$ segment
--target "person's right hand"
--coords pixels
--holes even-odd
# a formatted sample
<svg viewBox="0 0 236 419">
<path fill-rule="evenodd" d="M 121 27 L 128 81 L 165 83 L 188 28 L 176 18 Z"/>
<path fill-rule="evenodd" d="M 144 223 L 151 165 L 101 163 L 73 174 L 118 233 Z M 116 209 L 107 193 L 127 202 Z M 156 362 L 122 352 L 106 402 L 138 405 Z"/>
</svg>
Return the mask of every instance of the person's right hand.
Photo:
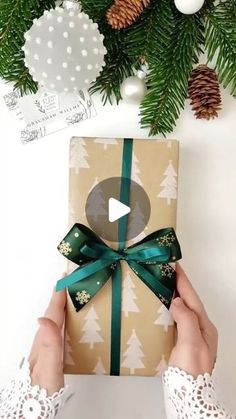
<svg viewBox="0 0 236 419">
<path fill-rule="evenodd" d="M 218 336 L 217 329 L 210 320 L 200 299 L 180 265 L 176 263 L 177 283 L 177 289 L 180 296 L 172 300 L 170 311 L 177 325 L 177 339 L 176 344 L 171 354 L 169 361 L 169 366 L 177 367 L 197 378 L 198 374 L 210 373 L 211 375 L 215 363 L 217 354 Z"/>
<path fill-rule="evenodd" d="M 32 385 L 37 385 L 42 388 L 47 390 L 49 396 L 50 396 L 59 391 L 64 385 L 63 362 L 63 337 L 62 335 L 65 317 L 66 292 L 64 291 L 58 292 L 54 291 L 50 302 L 44 316 L 38 319 L 38 321 L 40 326 L 34 340 L 29 359 L 31 374 Z"/>
</svg>

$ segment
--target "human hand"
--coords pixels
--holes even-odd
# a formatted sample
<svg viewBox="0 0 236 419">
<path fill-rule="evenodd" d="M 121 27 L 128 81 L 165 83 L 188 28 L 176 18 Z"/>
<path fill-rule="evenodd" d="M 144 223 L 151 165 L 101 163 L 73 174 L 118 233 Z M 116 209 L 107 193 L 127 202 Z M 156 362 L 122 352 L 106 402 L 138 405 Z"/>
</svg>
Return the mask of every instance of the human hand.
<svg viewBox="0 0 236 419">
<path fill-rule="evenodd" d="M 218 336 L 217 329 L 210 320 L 200 299 L 180 265 L 176 263 L 177 283 L 177 289 L 180 297 L 175 298 L 171 303 L 170 311 L 177 325 L 177 339 L 176 344 L 171 354 L 169 361 L 169 366 L 177 367 L 197 378 L 198 374 L 210 373 L 211 375 L 215 363 L 217 354 Z"/>
<path fill-rule="evenodd" d="M 32 347 L 29 359 L 31 374 L 32 385 L 37 385 L 47 390 L 49 396 L 50 396 L 57 392 L 64 386 L 63 363 L 63 340 L 62 333 L 65 316 L 66 292 L 64 291 L 58 292 L 54 291 L 48 307 L 45 313 L 44 317 L 38 319 L 39 325 L 39 329 L 36 334 Z"/>
</svg>

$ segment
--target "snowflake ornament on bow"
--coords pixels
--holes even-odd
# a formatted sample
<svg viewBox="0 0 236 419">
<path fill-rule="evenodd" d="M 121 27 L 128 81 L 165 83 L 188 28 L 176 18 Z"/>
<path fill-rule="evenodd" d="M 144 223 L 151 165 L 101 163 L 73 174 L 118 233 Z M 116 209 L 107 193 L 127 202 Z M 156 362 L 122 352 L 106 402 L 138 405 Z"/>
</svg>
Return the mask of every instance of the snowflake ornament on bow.
<svg viewBox="0 0 236 419">
<path fill-rule="evenodd" d="M 171 278 L 173 275 L 174 269 L 168 264 L 163 264 L 159 265 L 161 270 L 162 276 L 162 277 L 166 277 Z"/>
<path fill-rule="evenodd" d="M 166 246 L 170 247 L 175 240 L 175 238 L 173 234 L 167 234 L 157 239 L 159 246 Z"/>
<path fill-rule="evenodd" d="M 62 255 L 67 256 L 72 252 L 72 249 L 69 242 L 66 242 L 64 239 L 60 244 L 58 248 L 58 249 Z"/>
<path fill-rule="evenodd" d="M 77 292 L 75 299 L 79 302 L 79 304 L 83 305 L 89 302 L 89 301 L 91 297 L 89 293 L 88 293 L 84 290 L 80 291 L 82 292 Z"/>
</svg>

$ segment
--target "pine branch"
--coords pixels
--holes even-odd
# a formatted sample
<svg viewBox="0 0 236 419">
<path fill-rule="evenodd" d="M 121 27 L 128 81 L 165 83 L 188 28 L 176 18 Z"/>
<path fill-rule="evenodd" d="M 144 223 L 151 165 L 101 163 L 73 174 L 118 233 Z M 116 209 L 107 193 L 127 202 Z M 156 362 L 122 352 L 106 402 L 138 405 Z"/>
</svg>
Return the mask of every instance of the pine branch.
<svg viewBox="0 0 236 419">
<path fill-rule="evenodd" d="M 126 49 L 129 55 L 148 61 L 153 58 L 153 53 L 157 58 L 161 51 L 162 47 L 166 48 L 166 44 L 169 39 L 168 35 L 173 27 L 171 18 L 172 12 L 169 1 L 165 2 L 161 1 L 153 1 L 149 7 L 141 14 L 140 18 L 136 23 L 126 30 Z"/>
<path fill-rule="evenodd" d="M 23 66 L 22 67 L 20 71 L 18 67 L 15 74 L 14 71 L 12 71 L 4 75 L 5 80 L 9 82 L 13 82 L 14 84 L 14 89 L 20 90 L 19 91 L 22 96 L 26 93 L 36 93 L 38 89 L 38 85 L 32 78 L 27 67 Z"/>
<path fill-rule="evenodd" d="M 216 60 L 215 68 L 218 73 L 219 80 L 225 88 L 229 86 L 232 95 L 236 96 L 236 0 L 230 0 L 221 3 L 217 6 L 213 8 L 210 8 L 206 16 L 206 48 L 208 55 L 208 60 L 211 61 Z"/>
<path fill-rule="evenodd" d="M 125 52 L 125 37 L 123 31 L 116 31 L 112 30 L 106 33 L 104 43 L 106 47 L 108 52 L 105 57 L 105 61 L 106 65 L 103 70 L 97 78 L 90 90 L 91 94 L 99 91 L 102 95 L 102 100 L 104 104 L 108 101 L 112 103 L 113 94 L 116 97 L 117 104 L 121 98 L 120 90 L 120 86 L 124 79 L 129 76 L 133 74 L 133 68 L 136 62 L 136 59 L 128 56 Z"/>
<path fill-rule="evenodd" d="M 113 0 L 95 0 L 97 1 L 91 0 L 80 0 L 81 6 L 82 6 L 82 10 L 87 14 L 88 14 L 91 19 L 98 23 L 103 24 L 105 23 L 105 19 L 106 11 L 110 8 L 113 3 Z"/>
<path fill-rule="evenodd" d="M 106 12 L 110 7 L 113 2 L 112 0 L 99 0 L 95 2 L 90 0 L 81 0 L 83 11 L 87 13 L 91 19 L 98 23 L 100 32 L 105 36 L 104 44 L 108 52 L 105 57 L 105 61 L 106 65 L 90 89 L 90 93 L 100 92 L 102 96 L 102 100 L 104 104 L 108 101 L 111 103 L 114 95 L 118 103 L 121 98 L 120 91 L 120 85 L 125 78 L 133 74 L 133 66 L 137 60 L 129 56 L 126 51 L 125 42 L 126 38 L 124 29 L 119 31 L 112 29 L 106 20 Z"/>
<path fill-rule="evenodd" d="M 173 6 L 172 0 L 159 0 L 159 18 L 157 22 L 158 29 L 158 33 L 152 35 L 152 39 L 155 40 L 152 55 L 148 53 L 148 60 L 150 71 L 148 78 L 148 92 L 141 105 L 141 123 L 142 127 L 151 127 L 150 131 L 150 135 L 155 135 L 159 133 L 164 135 L 172 130 L 180 114 L 180 111 L 184 106 L 187 95 L 188 81 L 194 64 L 198 62 L 198 58 L 201 51 L 201 47 L 204 42 L 202 16 L 199 14 L 191 15 L 184 15 L 179 13 Z"/>
<path fill-rule="evenodd" d="M 0 76 L 8 81 L 15 82 L 15 88 L 19 88 L 23 94 L 27 91 L 37 91 L 37 84 L 32 79 L 24 64 L 24 55 L 21 49 L 25 42 L 24 38 L 24 34 L 32 25 L 33 19 L 41 16 L 45 10 L 47 10 L 55 6 L 55 0 L 1 0 L 0 15 Z"/>
</svg>

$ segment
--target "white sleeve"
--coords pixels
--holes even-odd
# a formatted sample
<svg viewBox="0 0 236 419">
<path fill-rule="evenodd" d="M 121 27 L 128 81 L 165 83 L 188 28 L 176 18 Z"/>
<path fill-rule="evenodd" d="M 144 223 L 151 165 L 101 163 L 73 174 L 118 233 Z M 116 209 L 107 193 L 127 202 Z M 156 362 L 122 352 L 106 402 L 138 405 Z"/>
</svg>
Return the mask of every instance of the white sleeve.
<svg viewBox="0 0 236 419">
<path fill-rule="evenodd" d="M 47 396 L 47 391 L 37 386 L 31 386 L 30 370 L 28 362 L 23 360 L 16 378 L 6 387 L 0 390 L 0 419 L 54 419 L 57 414 L 68 398 L 68 388 L 63 388 L 52 396 Z"/>
<path fill-rule="evenodd" d="M 236 419 L 236 417 L 227 412 L 217 396 L 214 375 L 207 374 L 199 375 L 196 379 L 192 376 L 177 368 L 169 367 L 163 374 L 163 381 L 165 402 L 166 414 L 166 419 Z"/>
</svg>

